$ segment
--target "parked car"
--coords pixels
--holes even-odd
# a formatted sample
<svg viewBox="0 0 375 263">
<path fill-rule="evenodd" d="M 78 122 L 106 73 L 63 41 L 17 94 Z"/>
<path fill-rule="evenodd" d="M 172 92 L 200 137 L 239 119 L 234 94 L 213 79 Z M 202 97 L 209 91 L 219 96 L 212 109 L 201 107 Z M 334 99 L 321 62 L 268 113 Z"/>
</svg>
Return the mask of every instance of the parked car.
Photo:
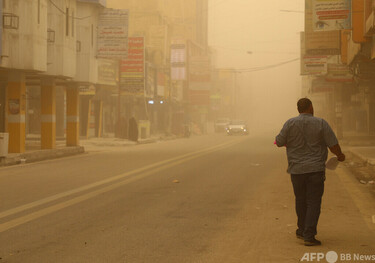
<svg viewBox="0 0 375 263">
<path fill-rule="evenodd" d="M 226 133 L 229 135 L 248 135 L 249 133 L 248 128 L 245 122 L 241 120 L 234 120 L 229 123 L 226 128 Z"/>
<path fill-rule="evenodd" d="M 221 118 L 223 119 L 217 119 L 214 124 L 214 125 L 215 132 L 225 132 L 225 130 L 227 126 L 230 122 L 230 120 L 226 118 Z"/>
</svg>

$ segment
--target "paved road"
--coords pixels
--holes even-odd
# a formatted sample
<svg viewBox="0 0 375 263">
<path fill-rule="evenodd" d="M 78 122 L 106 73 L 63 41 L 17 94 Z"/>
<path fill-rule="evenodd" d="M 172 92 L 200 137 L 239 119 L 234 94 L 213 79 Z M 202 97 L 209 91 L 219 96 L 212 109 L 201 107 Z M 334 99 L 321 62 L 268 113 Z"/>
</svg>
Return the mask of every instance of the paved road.
<svg viewBox="0 0 375 263">
<path fill-rule="evenodd" d="M 356 183 L 343 168 L 327 174 L 326 194 L 319 229 L 319 237 L 323 243 L 322 247 L 306 248 L 294 235 L 296 218 L 294 213 L 292 189 L 286 170 L 285 152 L 272 146 L 273 137 L 229 137 L 222 135 L 210 135 L 137 146 L 102 148 L 84 155 L 27 165 L 0 169 L 0 262 L 91 262 L 249 262 L 299 262 L 306 252 L 325 252 L 333 250 L 338 253 L 375 254 L 374 224 L 371 220 L 374 204 L 373 197 L 366 194 L 366 189 Z"/>
</svg>

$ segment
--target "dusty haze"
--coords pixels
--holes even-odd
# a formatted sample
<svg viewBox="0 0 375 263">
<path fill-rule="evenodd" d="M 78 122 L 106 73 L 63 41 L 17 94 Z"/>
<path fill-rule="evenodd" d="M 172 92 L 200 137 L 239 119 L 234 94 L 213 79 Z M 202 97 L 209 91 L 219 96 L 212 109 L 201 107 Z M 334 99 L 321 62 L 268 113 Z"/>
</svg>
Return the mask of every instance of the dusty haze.
<svg viewBox="0 0 375 263">
<path fill-rule="evenodd" d="M 304 1 L 296 0 L 281 1 L 277 0 L 256 1 L 242 0 L 211 0 L 209 4 L 209 45 L 217 52 L 216 67 L 239 69 L 249 69 L 277 64 L 299 58 L 300 50 L 300 41 L 299 32 L 304 31 L 304 14 L 297 12 L 283 12 L 279 10 L 304 11 Z M 297 114 L 296 103 L 301 94 L 300 64 L 298 60 L 285 65 L 261 71 L 237 73 L 243 106 L 241 118 L 246 119 L 253 132 L 277 132 L 285 120 Z M 108 0 L 109 7 L 122 8 L 120 0 Z"/>
</svg>

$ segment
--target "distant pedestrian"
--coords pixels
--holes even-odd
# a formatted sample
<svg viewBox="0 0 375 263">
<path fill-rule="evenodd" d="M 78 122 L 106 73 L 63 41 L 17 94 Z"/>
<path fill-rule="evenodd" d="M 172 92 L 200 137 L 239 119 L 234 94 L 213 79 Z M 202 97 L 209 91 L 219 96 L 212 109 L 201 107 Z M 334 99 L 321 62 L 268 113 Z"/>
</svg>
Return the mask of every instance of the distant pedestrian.
<svg viewBox="0 0 375 263">
<path fill-rule="evenodd" d="M 129 121 L 129 136 L 129 140 L 137 142 L 138 140 L 138 125 L 136 120 L 135 117 L 131 117 Z"/>
<path fill-rule="evenodd" d="M 325 165 L 328 155 L 328 147 L 333 154 L 335 154 L 340 162 L 345 161 L 345 156 L 342 152 L 335 134 L 329 125 L 325 120 L 314 117 L 314 111 L 311 99 L 303 98 L 298 101 L 297 105 L 300 115 L 287 121 L 279 134 L 276 138 L 276 143 L 278 147 L 286 146 L 288 162 L 288 171 L 291 175 L 291 180 L 294 188 L 296 212 L 298 219 L 298 228 L 296 232 L 297 238 L 304 239 L 304 244 L 307 246 L 321 245 L 321 242 L 315 238 L 317 231 L 317 226 L 321 210 L 321 202 L 324 191 L 325 173 Z"/>
</svg>

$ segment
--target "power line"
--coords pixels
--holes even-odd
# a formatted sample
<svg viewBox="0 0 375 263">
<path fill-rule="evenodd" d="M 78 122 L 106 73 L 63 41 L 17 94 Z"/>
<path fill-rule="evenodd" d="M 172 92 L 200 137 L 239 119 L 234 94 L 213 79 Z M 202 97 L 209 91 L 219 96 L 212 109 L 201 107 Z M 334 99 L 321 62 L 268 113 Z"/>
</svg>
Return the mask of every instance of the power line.
<svg viewBox="0 0 375 263">
<path fill-rule="evenodd" d="M 270 69 L 275 68 L 298 61 L 300 60 L 300 58 L 296 58 L 294 59 L 293 59 L 275 64 L 263 66 L 256 67 L 252 68 L 236 69 L 232 70 L 228 69 L 229 70 L 223 70 L 225 71 L 243 73 L 249 73 L 258 71 L 262 71 Z"/>
<path fill-rule="evenodd" d="M 281 12 L 296 13 L 305 13 L 305 11 L 293 10 L 278 10 Z"/>
<path fill-rule="evenodd" d="M 66 12 L 64 11 L 59 7 L 51 0 L 48 1 L 60 12 L 64 15 L 66 15 Z M 92 17 L 92 15 L 84 17 L 79 18 L 79 17 L 68 16 L 70 17 L 77 20 L 82 20 Z"/>
<path fill-rule="evenodd" d="M 262 53 L 265 54 L 298 54 L 298 52 L 294 52 L 280 51 L 273 51 L 251 50 L 251 53 L 254 54 Z M 211 47 L 219 49 L 229 50 L 233 51 L 242 52 L 248 53 L 249 51 L 249 50 L 234 48 L 222 46 L 214 45 L 211 46 Z"/>
</svg>

